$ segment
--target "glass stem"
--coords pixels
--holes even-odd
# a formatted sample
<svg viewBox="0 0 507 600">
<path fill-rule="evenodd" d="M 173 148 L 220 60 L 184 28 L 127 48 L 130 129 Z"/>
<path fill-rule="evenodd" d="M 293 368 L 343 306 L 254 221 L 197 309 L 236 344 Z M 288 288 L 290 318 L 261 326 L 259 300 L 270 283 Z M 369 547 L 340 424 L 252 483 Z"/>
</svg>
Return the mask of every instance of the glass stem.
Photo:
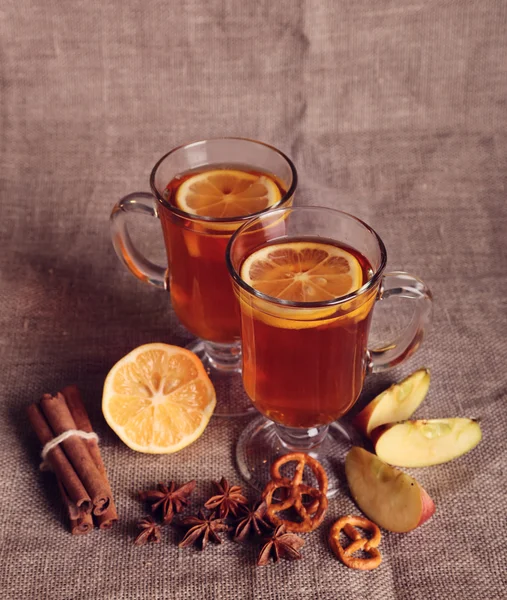
<svg viewBox="0 0 507 600">
<path fill-rule="evenodd" d="M 240 342 L 226 344 L 203 341 L 205 351 L 212 366 L 216 369 L 222 371 L 241 372 L 241 346 Z"/>
<path fill-rule="evenodd" d="M 296 452 L 309 452 L 316 449 L 323 441 L 328 433 L 329 425 L 318 426 L 311 428 L 298 428 L 288 427 L 275 423 L 276 432 L 283 445 L 291 451 Z"/>
</svg>

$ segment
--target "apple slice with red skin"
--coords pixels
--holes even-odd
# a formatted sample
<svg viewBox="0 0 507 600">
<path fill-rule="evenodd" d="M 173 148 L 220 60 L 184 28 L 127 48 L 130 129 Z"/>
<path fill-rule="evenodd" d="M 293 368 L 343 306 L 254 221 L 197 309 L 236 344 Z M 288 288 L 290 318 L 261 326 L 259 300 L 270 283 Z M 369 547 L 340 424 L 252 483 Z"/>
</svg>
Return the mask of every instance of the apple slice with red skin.
<svg viewBox="0 0 507 600">
<path fill-rule="evenodd" d="M 394 384 L 375 398 L 354 418 L 353 423 L 365 436 L 369 436 L 373 429 L 386 423 L 392 423 L 409 419 L 422 402 L 426 396 L 430 385 L 430 373 L 428 369 L 419 369 L 399 383 Z"/>
<path fill-rule="evenodd" d="M 431 517 L 435 511 L 435 506 L 432 500 L 425 490 L 409 475 L 385 463 L 373 454 L 359 447 L 352 447 L 345 460 L 345 470 L 347 479 L 352 496 L 363 513 L 371 520 L 384 529 L 395 532 L 407 532 L 413 530 Z"/>
<path fill-rule="evenodd" d="M 370 436 L 377 454 L 380 459 L 392 465 L 406 467 L 419 467 L 430 466 L 447 462 L 461 456 L 474 448 L 481 440 L 482 435 L 480 426 L 475 420 L 467 418 L 450 418 L 448 419 L 414 420 L 383 425 L 373 430 Z"/>
</svg>

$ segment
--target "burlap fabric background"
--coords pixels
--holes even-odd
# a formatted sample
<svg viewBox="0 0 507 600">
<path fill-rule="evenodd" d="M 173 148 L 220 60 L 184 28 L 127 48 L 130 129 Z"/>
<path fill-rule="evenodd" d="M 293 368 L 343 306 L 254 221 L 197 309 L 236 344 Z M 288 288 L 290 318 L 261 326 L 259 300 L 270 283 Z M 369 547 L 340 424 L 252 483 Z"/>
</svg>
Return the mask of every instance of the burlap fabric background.
<svg viewBox="0 0 507 600">
<path fill-rule="evenodd" d="M 0 187 L 1 191 L 0 318 L 1 403 L 0 436 L 0 598 L 6 599 L 303 598 L 501 598 L 506 596 L 506 326 L 507 4 L 501 0 L 422 2 L 355 0 L 165 2 L 101 1 L 49 2 L 22 0 L 4 2 L 0 13 L 1 77 Z M 382 545 L 384 562 L 371 574 L 349 571 L 334 559 L 324 540 L 331 521 L 339 515 L 357 510 L 347 496 L 332 500 L 326 525 L 307 539 L 303 561 L 255 568 L 255 551 L 229 542 L 205 551 L 177 550 L 177 533 L 169 528 L 159 546 L 134 547 L 134 521 L 144 513 L 134 492 L 160 480 L 197 478 L 199 498 L 210 492 L 210 479 L 223 475 L 238 482 L 232 451 L 245 421 L 214 420 L 198 442 L 175 456 L 151 457 L 129 451 L 106 426 L 100 412 L 101 386 L 110 367 L 134 346 L 155 340 L 184 345 L 190 338 L 171 313 L 167 296 L 138 282 L 120 266 L 109 241 L 108 218 L 112 204 L 124 193 L 146 188 L 150 169 L 161 154 L 185 141 L 220 135 L 250 136 L 275 144 L 294 158 L 300 174 L 299 203 L 325 204 L 351 211 L 375 226 L 387 245 L 390 267 L 410 270 L 426 280 L 435 294 L 432 332 L 417 356 L 388 376 L 369 378 L 360 405 L 390 382 L 425 364 L 433 370 L 430 395 L 418 413 L 421 417 L 479 416 L 485 439 L 474 452 L 450 464 L 416 471 L 416 476 L 434 498 L 438 511 L 431 521 L 408 535 L 385 534 Z M 28 428 L 22 408 L 31 401 L 72 381 L 80 385 L 100 439 L 122 520 L 114 530 L 74 539 L 65 528 L 52 475 L 37 472 L 39 446 Z M 140 226 L 139 234 L 154 257 L 162 253 L 157 222 Z"/>
</svg>

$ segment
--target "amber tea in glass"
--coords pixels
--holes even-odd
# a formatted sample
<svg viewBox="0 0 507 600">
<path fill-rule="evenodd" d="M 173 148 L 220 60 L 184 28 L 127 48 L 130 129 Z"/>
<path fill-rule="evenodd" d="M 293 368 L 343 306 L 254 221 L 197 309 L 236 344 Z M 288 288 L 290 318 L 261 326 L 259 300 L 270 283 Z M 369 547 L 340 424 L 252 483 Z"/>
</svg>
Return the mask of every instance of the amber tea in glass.
<svg viewBox="0 0 507 600">
<path fill-rule="evenodd" d="M 284 316 L 283 307 L 276 315 L 268 313 L 265 305 L 254 301 L 245 306 L 245 299 L 241 313 L 244 355 L 243 380 L 247 393 L 258 410 L 273 421 L 289 427 L 312 427 L 327 424 L 338 419 L 349 410 L 358 397 L 362 387 L 366 366 L 366 345 L 375 295 L 370 293 L 360 307 L 353 301 L 342 304 L 339 311 L 333 311 L 326 319 L 324 310 L 315 308 L 312 320 L 295 320 L 289 308 Z M 361 285 L 368 282 L 373 272 L 369 261 L 355 249 L 342 246 L 329 239 L 292 237 L 285 240 L 288 245 L 310 242 L 325 249 L 331 245 L 353 256 L 361 270 Z M 261 248 L 269 249 L 274 244 L 267 244 Z M 325 280 L 320 276 L 315 276 L 315 280 Z M 307 317 L 312 317 L 309 310 Z"/>
<path fill-rule="evenodd" d="M 224 258 L 227 244 L 238 223 L 207 221 L 197 221 L 192 216 L 175 219 L 171 211 L 164 206 L 159 211 L 168 259 L 171 266 L 169 273 L 172 306 L 179 319 L 186 328 L 199 338 L 212 342 L 226 344 L 237 342 L 240 336 L 239 325 L 239 313 Z M 173 208 L 178 208 L 176 201 L 178 190 L 187 180 L 197 174 L 237 171 L 241 171 L 257 178 L 266 177 L 278 188 L 280 197 L 286 194 L 284 183 L 276 178 L 273 174 L 238 165 L 210 165 L 203 169 L 194 170 L 175 176 L 167 185 L 164 191 L 164 198 Z M 244 218 L 248 213 L 235 215 Z"/>
</svg>

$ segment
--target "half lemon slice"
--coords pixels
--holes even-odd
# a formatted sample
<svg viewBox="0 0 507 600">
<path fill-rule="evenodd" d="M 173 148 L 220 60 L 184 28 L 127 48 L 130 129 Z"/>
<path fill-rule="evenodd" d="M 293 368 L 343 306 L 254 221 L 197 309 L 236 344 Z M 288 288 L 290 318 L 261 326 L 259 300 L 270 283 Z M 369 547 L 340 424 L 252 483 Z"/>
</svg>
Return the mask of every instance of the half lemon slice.
<svg viewBox="0 0 507 600">
<path fill-rule="evenodd" d="M 208 423 L 216 404 L 215 390 L 199 358 L 187 349 L 160 343 L 153 343 L 138 347 L 115 364 L 106 378 L 103 391 L 102 410 L 107 423 L 127 446 L 136 451 L 148 453 L 173 453 L 192 443 L 202 434 Z"/>
<path fill-rule="evenodd" d="M 207 217 L 218 218 L 231 218 L 254 214 L 278 203 L 281 199 L 281 191 L 275 181 L 267 175 L 256 175 L 245 171 L 228 169 L 217 169 L 196 174 L 184 181 L 176 192 L 175 202 L 178 208 L 190 214 Z"/>
</svg>

